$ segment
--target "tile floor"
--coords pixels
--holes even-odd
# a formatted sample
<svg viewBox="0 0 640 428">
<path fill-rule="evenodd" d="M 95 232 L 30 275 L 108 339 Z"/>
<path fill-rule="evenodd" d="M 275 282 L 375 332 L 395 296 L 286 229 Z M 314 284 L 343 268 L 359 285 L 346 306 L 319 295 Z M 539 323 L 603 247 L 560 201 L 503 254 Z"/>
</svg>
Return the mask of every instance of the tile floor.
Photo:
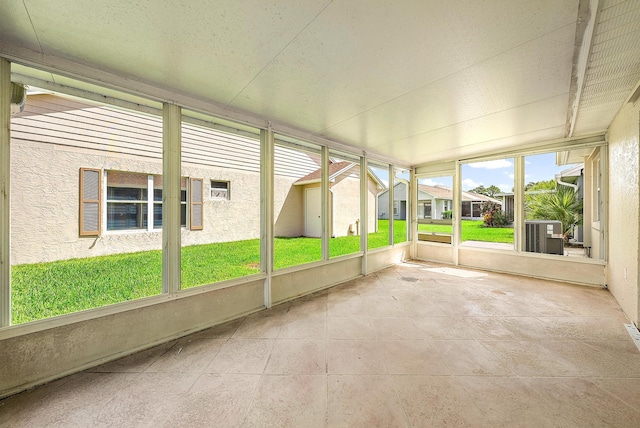
<svg viewBox="0 0 640 428">
<path fill-rule="evenodd" d="M 640 354 L 623 326 L 627 320 L 607 290 L 422 263 L 406 263 L 292 302 L 157 347 L 51 383 L 0 401 L 0 427 L 74 426 L 349 427 L 426 427 L 449 426 L 498 427 L 597 426 L 640 427 Z"/>
</svg>

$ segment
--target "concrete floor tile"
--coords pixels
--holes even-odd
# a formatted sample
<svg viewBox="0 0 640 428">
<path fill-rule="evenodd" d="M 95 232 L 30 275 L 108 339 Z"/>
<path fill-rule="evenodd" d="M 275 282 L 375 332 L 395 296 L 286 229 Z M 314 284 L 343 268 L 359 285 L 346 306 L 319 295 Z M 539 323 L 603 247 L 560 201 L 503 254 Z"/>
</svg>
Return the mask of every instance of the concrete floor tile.
<svg viewBox="0 0 640 428">
<path fill-rule="evenodd" d="M 422 339 L 424 336 L 423 332 L 407 317 L 386 317 L 382 318 L 372 317 L 370 320 L 373 328 L 376 333 L 378 339 L 382 340 L 405 339 Z"/>
<path fill-rule="evenodd" d="M 520 379 L 511 377 L 489 377 L 466 376 L 456 378 L 467 393 L 466 399 L 479 409 L 483 415 L 480 419 L 486 426 L 503 427 L 546 427 L 559 426 L 556 419 L 548 402 L 532 388 Z"/>
<path fill-rule="evenodd" d="M 312 311 L 306 312 L 302 312 L 289 313 L 284 317 L 282 326 L 278 338 L 303 338 L 322 339 L 326 338 L 327 332 L 327 319 L 326 312 L 314 312 Z"/>
<path fill-rule="evenodd" d="M 313 314 L 326 314 L 328 301 L 328 294 L 326 291 L 322 291 L 291 302 L 288 312 L 288 314 L 293 314 L 298 313 L 310 315 Z"/>
<path fill-rule="evenodd" d="M 387 370 L 385 360 L 385 349 L 386 344 L 373 340 L 327 340 L 327 363 L 328 373 L 333 374 L 387 374 Z"/>
<path fill-rule="evenodd" d="M 371 317 L 400 317 L 405 316 L 403 305 L 391 295 L 388 295 L 383 297 L 368 297 L 363 299 L 364 303 L 364 310 L 363 315 Z"/>
<path fill-rule="evenodd" d="M 0 401 L 0 422 L 2 426 L 13 427 L 82 427 L 96 423 L 96 416 L 114 397 L 120 391 L 136 383 L 141 375 L 137 373 L 91 373 L 83 372 L 68 377 L 62 385 L 56 386 L 59 381 L 39 387 Z"/>
<path fill-rule="evenodd" d="M 167 343 L 142 351 L 133 354 L 98 366 L 88 370 L 91 372 L 141 372 L 145 370 L 159 358 L 166 353 L 169 349 L 175 345 L 176 341 L 172 341 Z"/>
<path fill-rule="evenodd" d="M 457 375 L 500 376 L 512 376 L 514 373 L 504 359 L 492 352 L 480 342 L 473 340 L 435 340 L 430 342 L 440 360 L 444 361 L 452 374 Z"/>
<path fill-rule="evenodd" d="M 95 415 L 94 424 L 99 425 L 149 427 L 158 427 L 174 411 L 174 407 L 194 384 L 199 375 L 195 373 L 141 373 L 135 381 L 115 394 L 112 400 L 108 401 Z"/>
<path fill-rule="evenodd" d="M 437 301 L 436 305 L 449 316 L 469 317 L 484 316 L 494 317 L 497 316 L 520 316 L 521 312 L 504 301 L 500 301 L 495 299 L 482 299 L 484 300 L 460 301 Z"/>
<path fill-rule="evenodd" d="M 188 336 L 188 338 L 192 340 L 199 339 L 226 339 L 232 337 L 235 332 L 242 323 L 245 318 L 240 318 L 210 328 L 199 331 Z"/>
<path fill-rule="evenodd" d="M 212 373 L 263 373 L 275 341 L 274 339 L 229 339 L 211 362 L 206 371 Z"/>
<path fill-rule="evenodd" d="M 593 378 L 587 379 L 621 401 L 632 407 L 637 411 L 640 411 L 640 377 L 636 378 Z"/>
<path fill-rule="evenodd" d="M 640 378 L 640 352 L 633 341 L 629 337 L 625 340 L 600 341 L 596 342 L 584 342 L 589 346 L 603 353 L 608 357 L 603 358 L 602 370 L 598 375 L 621 378 L 627 377 Z"/>
<path fill-rule="evenodd" d="M 441 426 L 462 427 L 489 427 L 490 425 L 484 422 L 482 413 L 456 378 L 451 376 L 415 376 L 397 375 L 392 377 L 395 391 L 396 390 L 410 427 L 437 427 Z"/>
<path fill-rule="evenodd" d="M 624 376 L 626 368 L 605 353 L 581 341 L 552 340 L 538 343 L 540 346 L 551 353 L 553 359 L 560 361 L 568 367 L 570 375 L 581 376 Z M 637 373 L 640 373 L 640 368 L 638 368 Z M 640 364 L 640 357 L 637 362 Z"/>
<path fill-rule="evenodd" d="M 394 340 L 396 341 L 386 341 L 385 354 L 387 369 L 390 374 L 409 374 L 432 375 L 446 375 L 451 374 L 451 371 L 429 340 Z"/>
<path fill-rule="evenodd" d="M 640 411 L 605 391 L 604 389 L 587 379 L 577 378 L 523 378 L 527 385 L 535 390 L 549 402 L 548 408 L 557 426 L 576 426 L 585 427 L 590 426 L 637 427 L 640 420 Z"/>
<path fill-rule="evenodd" d="M 202 374 L 195 382 L 188 392 L 176 403 L 171 407 L 175 408 L 163 423 L 162 427 L 195 427 L 216 426 L 228 428 L 240 427 L 247 413 L 260 379 L 259 375 Z"/>
<path fill-rule="evenodd" d="M 161 356 L 152 364 L 146 370 L 146 372 L 181 372 L 204 373 L 211 362 L 222 348 L 227 339 L 198 339 L 190 341 L 184 341 L 176 344 Z"/>
<path fill-rule="evenodd" d="M 493 353 L 500 362 L 501 366 L 506 368 L 513 373 L 523 376 L 576 376 L 578 368 L 569 361 L 565 360 L 562 356 L 552 350 L 545 348 L 540 342 L 524 341 L 482 341 L 482 344 Z M 575 341 L 567 341 L 558 346 L 579 346 L 580 343 Z"/>
<path fill-rule="evenodd" d="M 329 375 L 328 380 L 328 427 L 361 427 L 365 428 L 372 427 L 405 427 L 407 424 L 402 407 L 394 390 L 394 386 L 390 377 L 386 376 L 354 375 Z"/>
<path fill-rule="evenodd" d="M 331 317 L 332 316 L 342 317 L 349 316 L 368 316 L 369 312 L 369 308 L 365 299 L 359 296 L 355 297 L 343 297 L 330 300 L 328 303 L 327 315 Z"/>
<path fill-rule="evenodd" d="M 438 316 L 447 316 L 447 314 L 438 307 L 436 303 L 424 298 L 407 299 L 400 297 L 398 303 L 401 309 L 401 316 L 414 317 L 424 317 L 429 316 L 433 317 Z M 392 297 L 396 298 L 397 293 L 393 292 Z"/>
<path fill-rule="evenodd" d="M 327 410 L 327 385 L 326 376 L 322 375 L 311 376 L 307 375 L 284 376 L 278 375 L 265 375 L 261 379 L 245 420 L 241 426 L 246 427 L 301 427 L 310 428 L 326 426 Z"/>
<path fill-rule="evenodd" d="M 370 318 L 366 317 L 349 316 L 347 317 L 327 317 L 327 339 L 375 339 L 377 335 L 371 323 Z"/>
<path fill-rule="evenodd" d="M 463 339 L 475 339 L 476 335 L 474 331 L 468 324 L 467 318 L 459 317 L 412 317 L 411 319 L 414 325 L 420 329 L 423 333 L 423 338 L 428 339 L 456 340 Z"/>
<path fill-rule="evenodd" d="M 627 331 L 624 327 L 624 323 L 629 322 L 620 314 L 614 314 L 614 316 L 576 316 L 554 317 L 539 317 L 539 319 L 547 324 L 547 328 L 556 334 L 569 339 L 589 341 L 610 340 L 625 340 L 629 339 L 629 335 Z"/>
<path fill-rule="evenodd" d="M 326 342 L 323 340 L 299 339 L 277 339 L 274 344 L 269 360 L 265 369 L 265 373 L 270 374 L 322 374 L 326 373 Z"/>
<path fill-rule="evenodd" d="M 281 330 L 285 317 L 281 316 L 265 315 L 261 312 L 246 317 L 232 336 L 234 338 L 277 338 Z"/>
<path fill-rule="evenodd" d="M 481 339 L 510 340 L 517 340 L 521 339 L 519 332 L 512 328 L 511 329 L 506 317 L 465 317 L 461 319 L 467 327 L 473 334 L 474 338 Z"/>
</svg>

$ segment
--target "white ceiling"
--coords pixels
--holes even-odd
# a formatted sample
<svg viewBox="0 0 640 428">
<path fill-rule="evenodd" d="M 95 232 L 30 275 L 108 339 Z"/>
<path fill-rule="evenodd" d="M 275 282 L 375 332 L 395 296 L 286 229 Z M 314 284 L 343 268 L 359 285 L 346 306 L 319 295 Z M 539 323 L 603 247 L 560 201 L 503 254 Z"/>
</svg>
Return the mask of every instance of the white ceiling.
<svg viewBox="0 0 640 428">
<path fill-rule="evenodd" d="M 605 130 L 640 78 L 640 0 L 599 0 L 592 33 L 586 29 L 590 0 L 474 0 L 403 0 L 376 2 L 369 0 L 216 0 L 202 1 L 113 0 L 102 2 L 75 0 L 25 0 L 0 2 L 0 55 L 22 62 L 57 67 L 60 74 L 69 73 L 152 94 L 154 88 L 162 88 L 165 100 L 171 94 L 210 105 L 211 111 L 271 121 L 277 131 L 279 126 L 356 147 L 407 166 L 465 157 L 568 137 L 567 130 L 572 128 L 574 137 Z M 578 109 L 574 120 L 570 113 L 577 92 Z M 588 41 L 581 51 L 579 41 L 585 33 Z M 587 61 L 576 61 L 580 52 Z"/>
</svg>

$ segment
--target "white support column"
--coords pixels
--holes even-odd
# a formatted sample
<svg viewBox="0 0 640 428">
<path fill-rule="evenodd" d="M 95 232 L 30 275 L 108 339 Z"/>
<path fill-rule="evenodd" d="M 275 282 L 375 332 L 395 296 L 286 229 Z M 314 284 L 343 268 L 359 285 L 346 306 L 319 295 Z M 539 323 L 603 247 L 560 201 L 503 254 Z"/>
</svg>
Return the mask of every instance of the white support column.
<svg viewBox="0 0 640 428">
<path fill-rule="evenodd" d="M 321 235 L 322 245 L 322 260 L 329 260 L 329 242 L 331 235 L 331 222 L 332 214 L 330 211 L 329 192 L 329 150 L 327 146 L 322 146 L 321 153 L 321 217 L 322 231 Z"/>
<path fill-rule="evenodd" d="M 394 210 L 395 194 L 394 196 L 395 178 L 395 173 L 393 165 L 389 165 L 388 170 L 389 201 L 389 238 L 389 245 L 393 245 L 394 241 L 394 221 L 395 217 Z"/>
<path fill-rule="evenodd" d="M 524 200 L 525 166 L 525 158 L 522 156 L 516 156 L 514 159 L 514 249 L 518 252 L 524 251 L 525 247 L 525 219 Z"/>
<path fill-rule="evenodd" d="M 261 248 L 260 255 L 261 270 L 266 273 L 266 277 L 264 287 L 264 306 L 269 309 L 272 305 L 271 283 L 274 261 L 274 251 L 273 247 L 274 239 L 274 138 L 273 132 L 270 127 L 266 130 L 262 129 L 260 133 L 261 144 L 260 161 L 261 186 L 260 190 L 261 210 L 261 235 L 260 244 Z"/>
<path fill-rule="evenodd" d="M 11 80 L 11 63 L 4 58 L 0 58 L 0 327 L 10 326 L 11 322 L 11 305 L 10 230 L 10 120 Z"/>
<path fill-rule="evenodd" d="M 452 241 L 453 249 L 453 261 L 454 265 L 458 265 L 458 252 L 461 241 L 461 200 L 462 192 L 461 164 L 457 161 L 453 178 L 453 195 L 452 218 L 452 225 L 453 237 Z"/>
<path fill-rule="evenodd" d="M 181 275 L 181 228 L 180 224 L 181 192 L 181 108 L 176 104 L 164 103 L 163 108 L 163 202 L 162 211 L 163 215 L 162 236 L 163 245 L 162 264 L 162 279 L 163 293 L 175 294 L 180 289 Z"/>
<path fill-rule="evenodd" d="M 599 258 L 606 261 L 609 260 L 608 252 L 609 244 L 609 225 L 608 221 L 609 215 L 609 167 L 608 146 L 604 146 L 600 148 L 600 161 L 602 178 L 601 187 L 601 200 L 600 231 L 602 239 Z M 640 314 L 640 304 L 637 308 Z M 585 211 L 584 205 L 583 203 L 583 211 Z M 584 225 L 583 227 L 583 235 L 584 233 Z"/>
<path fill-rule="evenodd" d="M 409 209 L 411 222 L 408 222 L 408 236 L 411 242 L 411 257 L 413 258 L 417 252 L 417 221 L 418 187 L 415 172 L 415 168 L 410 168 L 409 189 L 409 195 L 410 205 Z"/>
<path fill-rule="evenodd" d="M 359 227 L 360 235 L 360 249 L 363 253 L 362 262 L 362 274 L 367 275 L 368 236 L 368 188 L 368 162 L 366 157 L 362 156 L 360 159 L 360 229 Z"/>
</svg>

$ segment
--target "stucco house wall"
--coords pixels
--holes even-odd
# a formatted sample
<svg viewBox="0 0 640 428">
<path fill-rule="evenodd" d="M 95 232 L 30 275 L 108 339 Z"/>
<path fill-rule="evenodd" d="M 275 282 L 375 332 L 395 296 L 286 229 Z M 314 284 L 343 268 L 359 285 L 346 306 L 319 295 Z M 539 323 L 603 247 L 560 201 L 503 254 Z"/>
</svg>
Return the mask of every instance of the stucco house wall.
<svg viewBox="0 0 640 428">
<path fill-rule="evenodd" d="M 94 168 L 100 170 L 103 178 L 111 171 L 162 175 L 162 132 L 158 118 L 126 112 L 109 107 L 94 106 L 74 100 L 47 94 L 29 97 L 25 112 L 12 118 L 11 194 L 12 202 L 11 231 L 11 264 L 30 263 L 140 251 L 161 249 L 162 230 L 139 230 L 107 231 L 105 211 L 107 189 L 103 186 L 101 219 L 103 224 L 99 236 L 79 236 L 80 168 Z M 259 147 L 254 140 L 201 129 L 183 131 L 183 158 L 181 174 L 186 177 L 203 179 L 203 230 L 182 229 L 182 245 L 189 245 L 259 238 L 260 234 L 260 198 Z M 303 201 L 297 188 L 291 184 L 299 177 L 283 166 L 274 179 L 276 233 L 280 236 L 300 236 L 303 231 Z M 211 180 L 230 182 L 230 200 L 210 200 Z M 280 156 L 292 158 L 299 176 L 318 166 L 313 160 L 295 159 L 292 151 L 278 148 Z M 223 167 L 213 163 L 225 163 L 224 156 L 236 159 L 233 151 L 243 151 L 245 161 L 232 167 Z M 193 148 L 200 145 L 202 154 Z"/>
<path fill-rule="evenodd" d="M 336 177 L 334 183 L 331 185 L 333 205 L 332 209 L 333 217 L 333 222 L 332 235 L 336 237 L 360 234 L 361 227 L 360 223 L 361 219 L 360 206 L 360 177 L 359 168 L 357 165 Z M 370 217 L 368 226 L 369 230 L 374 227 L 375 217 Z M 375 197 L 375 190 L 372 196 L 371 190 L 368 191 L 368 198 Z"/>
<path fill-rule="evenodd" d="M 609 207 L 609 236 L 616 239 L 609 242 L 607 273 L 607 281 L 609 289 L 630 319 L 637 325 L 640 319 L 640 280 L 638 268 L 640 261 L 639 232 L 640 220 L 638 214 L 640 210 L 639 150 L 640 128 L 640 117 L 639 108 L 627 103 L 622 107 L 609 128 Z"/>
<path fill-rule="evenodd" d="M 287 177 L 275 176 L 274 181 L 274 216 L 275 220 L 274 229 L 274 235 L 277 237 L 295 237 L 304 235 L 304 190 L 302 186 L 296 186 L 292 185 L 295 180 Z"/>
<path fill-rule="evenodd" d="M 34 142 L 14 141 L 12 145 L 12 211 L 17 214 L 12 216 L 12 264 L 33 263 L 81 257 L 89 257 L 133 251 L 156 250 L 161 248 L 161 230 L 147 231 L 105 231 L 98 237 L 80 237 L 78 231 L 79 199 L 79 168 L 96 168 L 105 171 L 123 171 L 160 175 L 163 167 L 160 162 L 132 157 L 114 157 L 98 153 L 87 153 L 76 150 L 64 150 L 51 144 Z M 204 188 L 204 224 L 202 230 L 182 229 L 182 245 L 189 245 L 259 238 L 260 234 L 260 179 L 258 173 L 213 167 L 207 168 L 196 165 L 182 165 L 182 175 L 193 178 L 203 178 Z M 281 225 L 278 231 L 281 236 L 300 236 L 301 200 L 290 177 L 278 177 L 275 181 L 276 193 L 288 197 L 276 200 L 277 225 Z M 231 200 L 210 200 L 209 193 L 211 180 L 222 180 L 231 182 Z"/>
</svg>

